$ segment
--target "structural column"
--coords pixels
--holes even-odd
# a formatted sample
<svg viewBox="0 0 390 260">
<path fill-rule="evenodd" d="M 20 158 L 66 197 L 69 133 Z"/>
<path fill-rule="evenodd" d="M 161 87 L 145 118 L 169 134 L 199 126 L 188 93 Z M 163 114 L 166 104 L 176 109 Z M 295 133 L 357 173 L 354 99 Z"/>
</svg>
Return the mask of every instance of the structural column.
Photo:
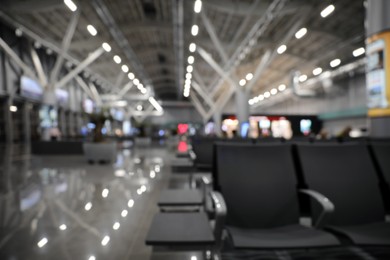
<svg viewBox="0 0 390 260">
<path fill-rule="evenodd" d="M 249 96 L 247 92 L 244 88 L 238 88 L 235 94 L 236 106 L 236 111 L 237 119 L 239 123 L 238 131 L 240 131 L 236 134 L 240 135 L 241 130 L 242 123 L 248 122 L 249 120 L 249 111 L 248 96 Z"/>
<path fill-rule="evenodd" d="M 5 125 L 6 143 L 8 144 L 12 144 L 14 135 L 13 132 L 13 123 L 10 107 L 12 104 L 12 99 L 9 97 L 8 96 L 3 104 L 4 106 L 3 110 L 5 114 L 4 113 Z"/>
<path fill-rule="evenodd" d="M 367 37 L 366 44 L 367 66 L 366 78 L 367 84 L 367 89 L 368 115 L 370 119 L 370 124 L 371 136 L 376 137 L 390 137 L 390 52 L 390 16 L 388 15 L 390 12 L 390 1 L 386 0 L 368 0 L 367 5 L 367 22 L 366 33 Z"/>
<path fill-rule="evenodd" d="M 26 102 L 24 102 L 21 108 L 22 109 L 23 123 L 23 137 L 25 144 L 30 144 L 31 138 L 31 127 L 30 110 L 32 105 L 30 103 Z"/>
<path fill-rule="evenodd" d="M 222 135 L 222 128 L 221 130 L 222 125 L 221 120 L 222 122 L 222 116 L 220 111 L 219 110 L 217 111 L 213 114 L 213 119 L 215 126 L 215 132 L 218 137 L 221 137 Z"/>
</svg>

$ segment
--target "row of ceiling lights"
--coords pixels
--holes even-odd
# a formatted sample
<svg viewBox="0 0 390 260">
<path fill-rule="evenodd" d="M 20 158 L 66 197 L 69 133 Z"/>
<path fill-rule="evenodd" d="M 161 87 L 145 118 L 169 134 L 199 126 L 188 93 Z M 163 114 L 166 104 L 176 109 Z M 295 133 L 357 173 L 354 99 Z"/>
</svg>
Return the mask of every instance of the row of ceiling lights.
<svg viewBox="0 0 390 260">
<path fill-rule="evenodd" d="M 277 88 L 273 88 L 269 91 L 264 92 L 264 93 L 254 97 L 248 101 L 249 105 L 253 105 L 259 102 L 269 98 L 277 93 L 282 92 L 286 89 L 286 84 L 280 84 Z M 322 18 L 329 16 L 335 9 L 334 5 L 330 5 L 323 9 L 320 14 Z M 297 31 L 295 35 L 296 39 L 300 39 L 304 37 L 307 33 L 307 28 L 302 28 Z M 365 53 L 365 49 L 362 47 L 354 50 L 352 53 L 355 58 Z M 331 68 L 335 68 L 341 64 L 341 60 L 338 58 L 332 60 L 329 64 Z M 283 44 L 277 48 L 277 54 L 283 54 L 287 50 L 287 46 Z M 323 71 L 322 67 L 318 67 L 312 70 L 312 75 L 316 76 L 320 75 Z M 309 77 L 305 74 L 301 74 L 298 78 L 299 82 L 305 82 Z"/>
<path fill-rule="evenodd" d="M 190 93 L 192 76 L 193 69 L 193 65 L 195 61 L 195 59 L 193 55 L 192 54 L 188 56 L 187 61 L 188 64 L 186 68 L 186 73 L 185 78 L 186 76 L 183 94 L 184 97 L 189 97 Z M 194 3 L 194 12 L 196 13 L 200 13 L 202 9 L 202 1 L 200 0 L 196 0 Z M 192 36 L 197 36 L 199 31 L 199 27 L 196 24 L 192 26 L 191 31 Z M 196 44 L 192 42 L 189 46 L 189 49 L 190 53 L 194 53 L 196 50 Z"/>
<path fill-rule="evenodd" d="M 133 84 L 137 86 L 138 90 L 143 94 L 147 94 L 147 90 L 140 81 L 140 80 L 135 77 L 134 73 L 130 72 L 129 73 L 129 68 L 126 64 L 122 64 L 121 69 L 124 73 L 128 73 L 127 75 L 130 81 L 131 79 L 133 83 Z M 65 5 L 74 13 L 77 9 L 77 5 L 71 0 L 64 0 Z M 92 25 L 90 23 L 87 27 L 88 32 L 93 36 L 96 36 L 98 33 L 97 29 Z M 103 49 L 107 52 L 110 52 L 112 48 L 111 47 L 108 43 L 104 42 L 102 45 Z M 120 64 L 122 63 L 122 59 L 118 55 L 114 55 L 113 59 L 116 64 Z"/>
</svg>

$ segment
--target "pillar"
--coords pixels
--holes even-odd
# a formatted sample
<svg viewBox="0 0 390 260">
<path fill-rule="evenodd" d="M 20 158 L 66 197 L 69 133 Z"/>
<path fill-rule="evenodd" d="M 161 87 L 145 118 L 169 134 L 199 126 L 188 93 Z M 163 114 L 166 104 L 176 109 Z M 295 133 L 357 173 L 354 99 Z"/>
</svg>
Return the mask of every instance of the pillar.
<svg viewBox="0 0 390 260">
<path fill-rule="evenodd" d="M 4 115 L 5 123 L 5 127 L 6 143 L 8 144 L 12 144 L 14 135 L 13 132 L 13 123 L 10 107 L 12 104 L 12 99 L 9 97 L 8 96 L 3 104 L 4 107 L 3 110 L 5 114 Z"/>
<path fill-rule="evenodd" d="M 220 110 L 216 111 L 215 112 L 213 115 L 213 119 L 215 126 L 215 134 L 219 137 L 223 136 L 222 135 L 222 128 L 221 130 L 222 124 L 222 116 Z"/>
<path fill-rule="evenodd" d="M 241 88 L 236 91 L 235 97 L 236 103 L 236 111 L 237 119 L 239 123 L 237 131 L 238 131 L 238 136 L 240 136 L 242 123 L 247 122 L 249 122 L 249 106 L 248 102 L 249 98 L 248 99 L 249 94 L 242 88 L 241 90 Z"/>
<path fill-rule="evenodd" d="M 30 144 L 31 138 L 31 126 L 30 111 L 32 108 L 32 104 L 29 103 L 25 101 L 20 109 L 22 109 L 23 123 L 23 140 L 27 145 Z"/>
<path fill-rule="evenodd" d="M 367 87 L 367 104 L 369 109 L 368 114 L 370 121 L 370 133 L 372 137 L 390 137 L 390 54 L 390 16 L 388 15 L 390 12 L 390 1 L 386 0 L 367 0 L 366 41 L 366 54 L 368 59 L 366 75 Z"/>
</svg>

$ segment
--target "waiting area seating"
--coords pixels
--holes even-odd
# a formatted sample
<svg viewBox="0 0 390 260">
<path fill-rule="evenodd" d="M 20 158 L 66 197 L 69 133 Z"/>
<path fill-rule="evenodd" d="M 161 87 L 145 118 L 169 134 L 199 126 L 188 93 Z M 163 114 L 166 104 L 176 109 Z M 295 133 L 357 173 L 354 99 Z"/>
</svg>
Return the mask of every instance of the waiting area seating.
<svg viewBox="0 0 390 260">
<path fill-rule="evenodd" d="M 286 142 L 279 140 L 273 142 L 225 140 L 210 138 L 205 141 L 198 139 L 192 143 L 197 158 L 201 154 L 199 162 L 207 162 L 209 167 L 211 162 L 213 191 L 203 195 L 202 201 L 212 200 L 212 214 L 205 214 L 207 207 L 201 208 L 195 212 L 158 213 L 151 227 L 146 241 L 148 245 L 158 246 L 162 243 L 171 247 L 182 246 L 182 240 L 188 247 L 195 246 L 200 250 L 208 250 L 213 247 L 214 252 L 238 252 L 250 250 L 289 250 L 296 249 L 381 246 L 385 248 L 385 255 L 390 257 L 390 224 L 386 218 L 386 203 L 389 199 L 390 167 L 390 143 L 367 141 L 361 142 Z M 192 201 L 182 194 L 180 199 L 176 197 L 178 193 L 172 193 L 168 201 L 181 200 L 176 206 L 190 205 Z M 303 197 L 310 199 L 308 220 L 302 211 Z M 179 226 L 191 225 L 193 227 L 180 229 Z M 211 240 L 206 236 L 211 232 L 214 236 Z M 199 237 L 198 231 L 203 233 L 204 237 Z"/>
</svg>

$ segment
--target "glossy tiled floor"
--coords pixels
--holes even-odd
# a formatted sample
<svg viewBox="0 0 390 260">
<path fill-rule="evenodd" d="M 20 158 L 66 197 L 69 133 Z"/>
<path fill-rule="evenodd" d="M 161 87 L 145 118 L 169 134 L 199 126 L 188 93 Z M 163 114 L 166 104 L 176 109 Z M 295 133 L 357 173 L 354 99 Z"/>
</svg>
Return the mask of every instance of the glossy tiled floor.
<svg viewBox="0 0 390 260">
<path fill-rule="evenodd" d="M 71 260 L 130 259 L 150 259 L 151 249 L 143 243 L 152 218 L 157 209 L 156 202 L 161 189 L 167 186 L 169 172 L 167 167 L 171 155 L 166 148 L 156 148 L 142 149 L 132 148 L 119 150 L 117 162 L 113 165 L 89 165 L 82 156 L 33 156 L 28 153 L 28 148 L 12 146 L 1 149 L 0 178 L 0 260 L 41 259 Z"/>
</svg>

